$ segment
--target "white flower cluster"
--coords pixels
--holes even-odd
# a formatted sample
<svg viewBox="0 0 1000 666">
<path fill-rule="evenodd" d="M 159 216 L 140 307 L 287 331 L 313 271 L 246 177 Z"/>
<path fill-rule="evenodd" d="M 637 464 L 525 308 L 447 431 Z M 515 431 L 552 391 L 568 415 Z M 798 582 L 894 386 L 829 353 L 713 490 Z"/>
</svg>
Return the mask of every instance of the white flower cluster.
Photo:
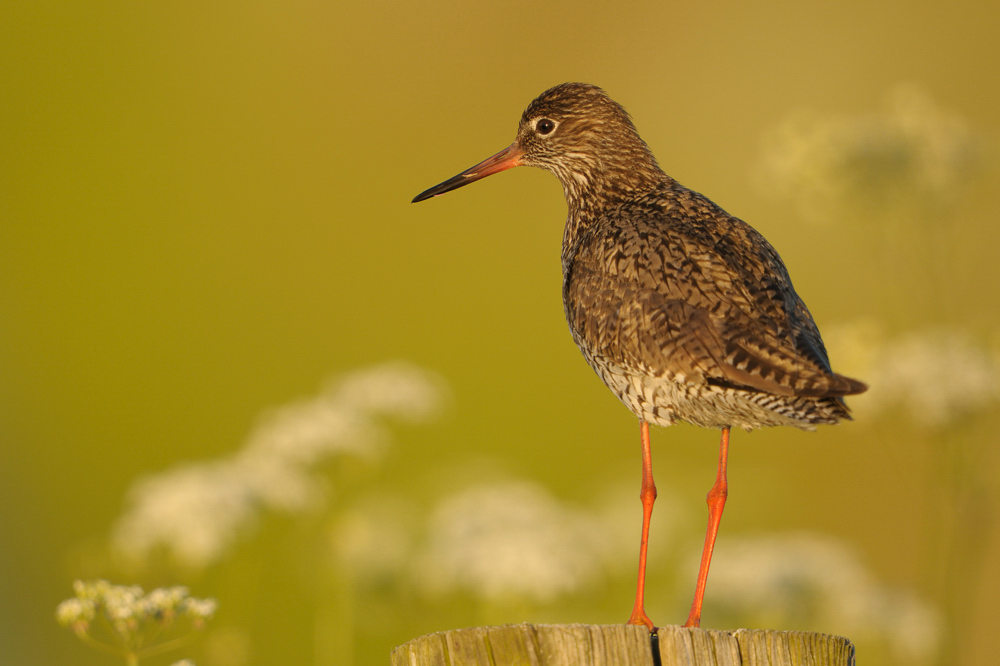
<svg viewBox="0 0 1000 666">
<path fill-rule="evenodd" d="M 64 601 L 59 604 L 56 610 L 56 617 L 58 622 L 64 626 L 88 625 L 96 616 L 97 605 L 93 600 L 89 599 L 72 598 Z"/>
<path fill-rule="evenodd" d="M 319 504 L 323 498 L 323 485 L 311 471 L 317 464 L 334 456 L 376 456 L 387 436 L 377 418 L 391 416 L 412 421 L 426 418 L 438 407 L 442 394 L 440 382 L 427 372 L 397 362 L 342 377 L 316 397 L 280 408 L 263 418 L 242 449 L 230 458 L 181 466 L 135 483 L 129 493 L 129 507 L 113 530 L 113 544 L 117 551 L 137 561 L 161 547 L 183 564 L 200 568 L 217 560 L 241 533 L 251 527 L 262 509 L 297 511 Z"/>
<path fill-rule="evenodd" d="M 804 216 L 819 221 L 853 198 L 869 206 L 873 204 L 924 206 L 949 202 L 961 189 L 980 162 L 979 142 L 960 120 L 942 113 L 924 94 L 914 88 L 902 86 L 888 96 L 885 112 L 870 116 L 830 118 L 801 114 L 787 121 L 772 134 L 763 157 L 760 178 L 762 187 L 795 200 Z"/>
<path fill-rule="evenodd" d="M 337 565 L 346 568 L 354 582 L 384 581 L 396 577 L 409 577 L 424 591 L 434 594 L 462 589 L 482 600 L 519 603 L 525 601 L 548 602 L 560 595 L 574 592 L 601 575 L 625 569 L 634 571 L 642 515 L 636 487 L 612 487 L 593 511 L 557 501 L 541 485 L 510 480 L 471 487 L 440 500 L 430 513 L 425 530 L 411 503 L 387 496 L 376 496 L 338 516 L 330 531 L 330 544 Z M 680 509 L 668 492 L 661 492 L 654 515 L 655 547 L 650 550 L 651 561 L 667 552 L 682 518 Z"/>
<path fill-rule="evenodd" d="M 431 516 L 427 547 L 420 560 L 419 574 L 424 586 L 431 591 L 464 590 L 488 600 L 525 599 L 546 603 L 558 595 L 573 591 L 597 577 L 603 564 L 605 551 L 600 522 L 596 517 L 558 502 L 540 486 L 524 482 L 512 482 L 496 485 L 475 487 L 448 498 L 440 503 Z"/>
<path fill-rule="evenodd" d="M 942 618 L 935 609 L 911 594 L 882 586 L 844 543 L 830 537 L 810 534 L 793 534 L 759 538 L 719 539 L 705 601 L 743 619 L 774 626 L 797 626 L 803 629 L 820 629 L 849 636 L 856 642 L 871 640 L 886 641 L 899 663 L 916 664 L 927 663 L 936 655 L 942 632 Z M 691 567 L 697 567 L 696 560 L 692 557 Z"/>
<path fill-rule="evenodd" d="M 917 331 L 892 340 L 884 340 L 875 325 L 858 324 L 827 328 L 827 340 L 831 355 L 838 363 L 837 370 L 861 378 L 871 386 L 866 394 L 850 398 L 858 416 L 871 415 L 896 405 L 904 406 L 909 412 L 913 421 L 923 427 L 944 427 L 958 419 L 990 408 L 1000 397 L 1000 362 L 959 330 L 940 327 Z"/>
<path fill-rule="evenodd" d="M 99 580 L 87 582 L 77 580 L 74 584 L 75 597 L 60 603 L 56 611 L 57 620 L 62 625 L 85 631 L 98 614 L 102 614 L 121 637 L 127 641 L 128 636 L 140 633 L 143 627 L 149 622 L 166 623 L 178 617 L 189 617 L 198 626 L 213 616 L 217 607 L 216 600 L 190 598 L 188 588 L 179 586 L 155 589 L 146 594 L 141 587 L 114 585 L 105 580 Z"/>
</svg>

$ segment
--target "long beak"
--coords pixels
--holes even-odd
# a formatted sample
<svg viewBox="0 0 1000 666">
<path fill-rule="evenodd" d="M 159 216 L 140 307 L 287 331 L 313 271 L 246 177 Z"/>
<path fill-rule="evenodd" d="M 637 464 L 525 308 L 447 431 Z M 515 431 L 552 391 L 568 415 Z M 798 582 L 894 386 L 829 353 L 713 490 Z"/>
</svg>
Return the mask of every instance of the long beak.
<svg viewBox="0 0 1000 666">
<path fill-rule="evenodd" d="M 411 202 L 416 203 L 440 195 L 491 175 L 520 165 L 520 160 L 523 155 L 523 150 L 515 143 L 467 170 L 417 195 Z"/>
</svg>

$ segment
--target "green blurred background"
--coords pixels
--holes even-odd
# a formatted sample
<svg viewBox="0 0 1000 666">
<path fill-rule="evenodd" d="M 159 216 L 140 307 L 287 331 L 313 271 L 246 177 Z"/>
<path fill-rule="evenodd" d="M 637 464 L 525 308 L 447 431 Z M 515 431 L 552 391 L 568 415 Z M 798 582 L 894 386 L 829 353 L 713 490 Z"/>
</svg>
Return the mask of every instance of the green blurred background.
<svg viewBox="0 0 1000 666">
<path fill-rule="evenodd" d="M 204 639 L 187 650 L 200 666 L 319 662 L 315 572 L 296 549 L 352 503 L 385 495 L 422 517 L 449 492 L 499 478 L 530 480 L 570 506 L 595 507 L 607 496 L 632 501 L 639 528 L 637 423 L 588 369 L 567 333 L 561 305 L 559 252 L 565 206 L 558 182 L 548 173 L 522 168 L 414 207 L 411 197 L 511 143 L 521 111 L 539 92 L 564 80 L 596 83 L 625 105 L 666 172 L 754 225 L 776 246 L 829 341 L 834 368 L 873 381 L 883 347 L 857 348 L 870 330 L 888 342 L 943 329 L 971 358 L 926 371 L 938 389 L 980 370 L 984 378 L 943 418 L 924 425 L 903 398 L 866 411 L 859 397 L 857 421 L 811 434 L 776 430 L 733 436 L 729 502 L 720 538 L 810 532 L 845 542 L 879 584 L 911 594 L 935 613 L 941 638 L 926 663 L 989 664 L 1000 610 L 995 354 L 1000 341 L 996 145 L 1000 102 L 1000 15 L 994 3 L 885 2 L 777 3 L 379 2 L 8 2 L 0 13 L 0 664 L 116 663 L 82 646 L 52 618 L 75 578 L 103 576 L 120 583 L 184 584 L 221 605 Z M 107 538 L 134 480 L 181 462 L 219 458 L 238 450 L 262 411 L 315 393 L 326 377 L 401 358 L 441 375 L 452 397 L 439 417 L 426 426 L 393 425 L 395 443 L 381 462 L 330 467 L 331 501 L 318 515 L 265 518 L 224 560 L 200 571 L 164 566 L 125 571 L 107 552 Z M 634 573 L 629 565 L 559 599 L 484 606 L 470 592 L 428 596 L 401 579 L 355 589 L 337 611 L 339 663 L 387 663 L 389 648 L 422 633 L 490 622 L 622 622 L 629 616 Z M 677 553 L 696 551 L 717 455 L 717 433 L 680 426 L 652 434 L 659 489 L 688 520 L 675 530 Z M 657 623 L 682 623 L 692 584 L 679 555 L 661 560 L 651 576 L 648 611 Z M 823 146 L 810 153 L 821 186 L 769 168 L 769 155 L 794 153 L 794 126 Z M 707 604 L 703 626 L 722 629 L 757 622 L 752 615 L 727 616 Z M 859 654 L 866 663 L 904 663 L 874 641 Z M 901 93 L 918 120 L 892 110 Z M 904 127 L 895 146 L 884 127 Z"/>
</svg>

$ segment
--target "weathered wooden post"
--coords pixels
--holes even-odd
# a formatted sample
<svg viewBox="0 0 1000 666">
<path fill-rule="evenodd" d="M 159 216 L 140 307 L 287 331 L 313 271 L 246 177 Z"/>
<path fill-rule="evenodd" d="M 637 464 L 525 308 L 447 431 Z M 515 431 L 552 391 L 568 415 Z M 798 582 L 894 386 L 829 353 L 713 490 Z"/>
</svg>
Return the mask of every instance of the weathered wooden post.
<svg viewBox="0 0 1000 666">
<path fill-rule="evenodd" d="M 392 666 L 769 666 L 855 666 L 854 647 L 848 639 L 827 634 L 739 629 L 732 632 L 670 626 L 659 628 L 654 641 L 645 627 L 629 625 L 543 625 L 520 624 L 492 627 L 479 627 L 435 633 L 420 637 L 396 648 L 392 654 Z M 656 643 L 660 654 L 654 656 L 653 647 Z"/>
</svg>

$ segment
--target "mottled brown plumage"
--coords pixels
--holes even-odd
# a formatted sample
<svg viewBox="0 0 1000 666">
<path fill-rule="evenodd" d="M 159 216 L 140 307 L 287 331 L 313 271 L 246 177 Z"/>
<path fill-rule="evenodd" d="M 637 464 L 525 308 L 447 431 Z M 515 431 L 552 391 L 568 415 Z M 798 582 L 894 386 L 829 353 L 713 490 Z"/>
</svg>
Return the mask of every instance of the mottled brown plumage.
<svg viewBox="0 0 1000 666">
<path fill-rule="evenodd" d="M 706 427 L 791 425 L 808 429 L 817 423 L 833 423 L 849 414 L 840 396 L 865 390 L 862 384 L 832 373 L 817 326 L 795 291 L 779 256 L 762 236 L 703 197 L 666 178 L 652 190 L 606 206 L 595 222 L 580 214 L 572 205 L 564 250 L 564 306 L 573 336 L 587 359 L 608 386 L 638 417 L 663 426 L 682 420 Z"/>
<path fill-rule="evenodd" d="M 414 198 L 416 203 L 513 166 L 536 166 L 553 172 L 561 181 L 569 210 L 562 246 L 564 308 L 573 338 L 599 377 L 642 422 L 644 523 L 636 604 L 630 622 L 653 626 L 642 608 L 646 545 L 649 518 L 655 496 L 649 453 L 648 424 L 670 425 L 680 420 L 723 430 L 718 477 L 709 497 L 710 520 L 699 578 L 688 626 L 698 626 L 711 554 L 727 492 L 726 467 L 729 429 L 785 425 L 808 429 L 850 417 L 842 396 L 864 392 L 865 384 L 832 372 L 817 325 L 794 289 L 781 257 L 758 232 L 702 195 L 685 188 L 662 171 L 625 110 L 595 86 L 569 82 L 544 92 L 524 110 L 514 144 L 492 157 Z"/>
<path fill-rule="evenodd" d="M 777 252 L 759 233 L 703 196 L 684 187 L 663 172 L 624 109 L 594 85 L 568 83 L 549 89 L 532 102 L 521 117 L 516 143 L 499 155 L 508 162 L 550 169 L 561 181 L 569 209 L 562 249 L 564 307 L 573 338 L 601 379 L 639 418 L 663 426 L 682 420 L 706 427 L 754 427 L 788 425 L 808 429 L 850 417 L 841 397 L 866 390 L 863 383 L 833 373 L 817 326 L 797 293 Z M 486 162 L 416 197 L 418 201 L 479 179 Z M 536 125 L 546 119 L 555 125 L 543 135 Z"/>
</svg>

